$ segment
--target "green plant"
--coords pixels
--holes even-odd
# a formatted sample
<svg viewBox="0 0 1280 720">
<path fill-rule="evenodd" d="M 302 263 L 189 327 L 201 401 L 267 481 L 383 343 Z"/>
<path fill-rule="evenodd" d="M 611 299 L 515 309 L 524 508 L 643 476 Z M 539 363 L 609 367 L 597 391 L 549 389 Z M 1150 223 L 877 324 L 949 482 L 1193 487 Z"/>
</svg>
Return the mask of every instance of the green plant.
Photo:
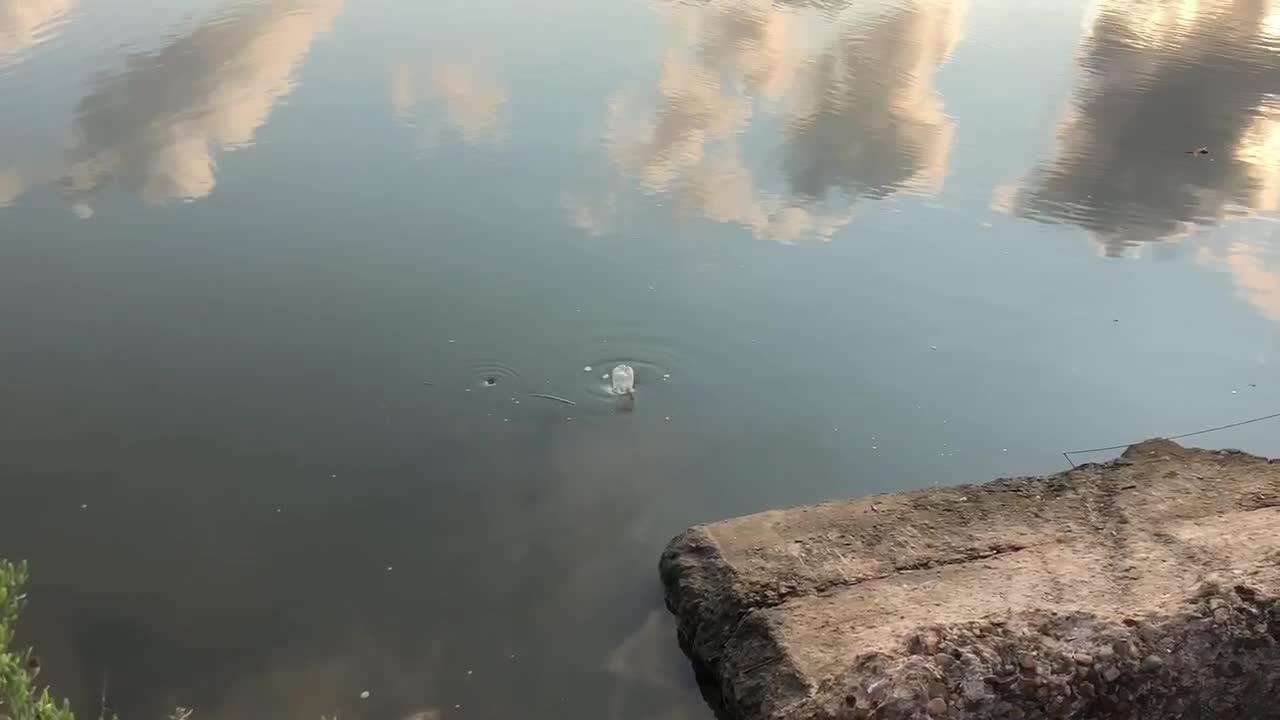
<svg viewBox="0 0 1280 720">
<path fill-rule="evenodd" d="M 0 560 L 0 720 L 75 720 L 66 700 L 60 705 L 52 700 L 47 688 L 38 688 L 35 683 L 38 668 L 29 652 L 16 652 L 10 649 L 17 618 L 26 597 L 21 592 L 27 578 L 27 565 Z"/>
</svg>

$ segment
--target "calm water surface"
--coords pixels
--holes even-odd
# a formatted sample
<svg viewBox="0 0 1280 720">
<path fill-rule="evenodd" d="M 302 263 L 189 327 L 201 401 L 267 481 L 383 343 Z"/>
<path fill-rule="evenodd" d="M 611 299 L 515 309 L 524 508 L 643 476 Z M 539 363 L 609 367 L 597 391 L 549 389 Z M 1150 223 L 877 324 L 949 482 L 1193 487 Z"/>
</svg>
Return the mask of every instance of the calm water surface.
<svg viewBox="0 0 1280 720">
<path fill-rule="evenodd" d="M 1033 0 L 616 0 L 588 5 L 557 0 L 183 0 L 0 0 L 0 556 L 30 558 L 35 574 L 22 640 L 40 646 L 49 682 L 90 715 L 102 693 L 124 719 L 160 718 L 180 704 L 202 719 L 709 719 L 663 613 L 654 565 L 667 538 L 687 525 L 782 504 L 1063 469 L 1061 451 L 1178 433 L 1280 411 L 1280 0 Z M 1280 426 L 1263 422 L 1197 439 L 1280 456 Z M 621 361 L 638 370 L 634 404 L 609 396 L 601 375 Z"/>
</svg>

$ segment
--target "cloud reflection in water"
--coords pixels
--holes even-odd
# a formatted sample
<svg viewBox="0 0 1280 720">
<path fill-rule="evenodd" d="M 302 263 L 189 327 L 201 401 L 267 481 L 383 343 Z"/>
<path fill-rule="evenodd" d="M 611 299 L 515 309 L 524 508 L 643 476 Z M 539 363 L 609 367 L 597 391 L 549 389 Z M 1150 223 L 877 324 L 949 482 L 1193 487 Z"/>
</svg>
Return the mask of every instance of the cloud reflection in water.
<svg viewBox="0 0 1280 720">
<path fill-rule="evenodd" d="M 963 0 L 918 0 L 831 13 L 782 7 L 766 0 L 719 0 L 700 4 L 660 6 L 683 40 L 661 57 L 652 111 L 630 94 L 618 93 L 608 102 L 604 142 L 613 168 L 648 194 L 669 196 L 679 214 L 745 226 L 756 236 L 782 242 L 828 238 L 851 221 L 857 197 L 885 198 L 899 191 L 932 192 L 942 187 L 952 129 L 931 86 L 933 75 L 954 49 L 962 29 Z M 781 143 L 781 176 L 750 161 L 746 137 L 761 132 Z M 566 203 L 572 220 L 589 233 L 599 234 L 604 226 L 590 202 L 573 199 Z"/>
<path fill-rule="evenodd" d="M 396 117 L 407 124 L 414 124 L 423 112 L 422 105 L 432 102 L 439 104 L 444 120 L 458 132 L 465 143 L 471 145 L 496 142 L 503 139 L 505 132 L 505 112 L 509 91 L 496 73 L 477 62 L 442 62 L 427 66 L 400 63 L 393 65 L 390 72 L 392 106 Z M 435 145 L 436 126 L 428 123 L 424 129 L 424 144 Z"/>
<path fill-rule="evenodd" d="M 76 0 L 0 0 L 0 64 L 47 39 L 71 16 L 77 5 Z"/>
<path fill-rule="evenodd" d="M 1076 57 L 1078 77 L 1073 96 L 1057 125 L 1053 150 L 1020 183 L 997 194 L 997 207 L 1022 217 L 1053 223 L 1071 223 L 1086 229 L 1106 255 L 1118 255 L 1141 243 L 1174 239 L 1226 219 L 1280 208 L 1280 104 L 1280 40 L 1275 27 L 1280 5 L 1273 1 L 1103 0 L 1094 9 Z M 1209 155 L 1187 154 L 1200 146 L 1209 149 Z"/>
<path fill-rule="evenodd" d="M 216 152 L 241 149 L 253 145 L 257 131 L 265 125 L 275 107 L 294 89 L 297 71 L 317 37 L 325 33 L 342 8 L 344 0 L 269 0 L 214 17 L 156 52 L 140 53 L 129 57 L 123 71 L 100 74 L 92 91 L 79 102 L 77 129 L 61 161 L 53 167 L 0 169 L 0 205 L 11 203 L 33 185 L 57 181 L 80 216 L 92 216 L 92 197 L 113 180 L 150 205 L 196 200 L 211 193 L 216 183 Z"/>
</svg>

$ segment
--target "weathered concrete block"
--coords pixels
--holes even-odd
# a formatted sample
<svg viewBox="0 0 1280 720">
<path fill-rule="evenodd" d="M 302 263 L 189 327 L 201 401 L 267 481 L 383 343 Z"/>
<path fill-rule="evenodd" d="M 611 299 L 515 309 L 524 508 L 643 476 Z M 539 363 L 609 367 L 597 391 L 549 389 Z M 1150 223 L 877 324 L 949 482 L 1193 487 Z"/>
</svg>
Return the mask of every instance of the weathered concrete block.
<svg viewBox="0 0 1280 720">
<path fill-rule="evenodd" d="M 1187 449 L 1166 440 L 1134 445 L 1115 463 L 1085 466 L 1059 475 L 867 497 L 753 515 L 689 529 L 673 540 L 661 559 L 661 577 L 685 653 L 719 685 L 726 714 L 735 720 L 989 718 L 1130 718 L 1134 720 L 1280 718 L 1280 463 L 1240 453 Z"/>
</svg>

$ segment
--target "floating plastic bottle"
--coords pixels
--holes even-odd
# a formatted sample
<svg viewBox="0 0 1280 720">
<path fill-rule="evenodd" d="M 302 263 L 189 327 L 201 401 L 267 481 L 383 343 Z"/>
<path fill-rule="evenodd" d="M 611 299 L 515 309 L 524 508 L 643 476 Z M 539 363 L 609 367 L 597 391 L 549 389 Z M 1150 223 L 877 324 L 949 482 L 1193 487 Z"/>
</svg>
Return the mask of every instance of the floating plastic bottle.
<svg viewBox="0 0 1280 720">
<path fill-rule="evenodd" d="M 631 366 L 623 364 L 617 366 L 612 370 L 610 378 L 612 393 L 619 395 L 629 395 L 633 393 L 634 389 L 634 381 L 635 377 L 634 370 Z"/>
</svg>

